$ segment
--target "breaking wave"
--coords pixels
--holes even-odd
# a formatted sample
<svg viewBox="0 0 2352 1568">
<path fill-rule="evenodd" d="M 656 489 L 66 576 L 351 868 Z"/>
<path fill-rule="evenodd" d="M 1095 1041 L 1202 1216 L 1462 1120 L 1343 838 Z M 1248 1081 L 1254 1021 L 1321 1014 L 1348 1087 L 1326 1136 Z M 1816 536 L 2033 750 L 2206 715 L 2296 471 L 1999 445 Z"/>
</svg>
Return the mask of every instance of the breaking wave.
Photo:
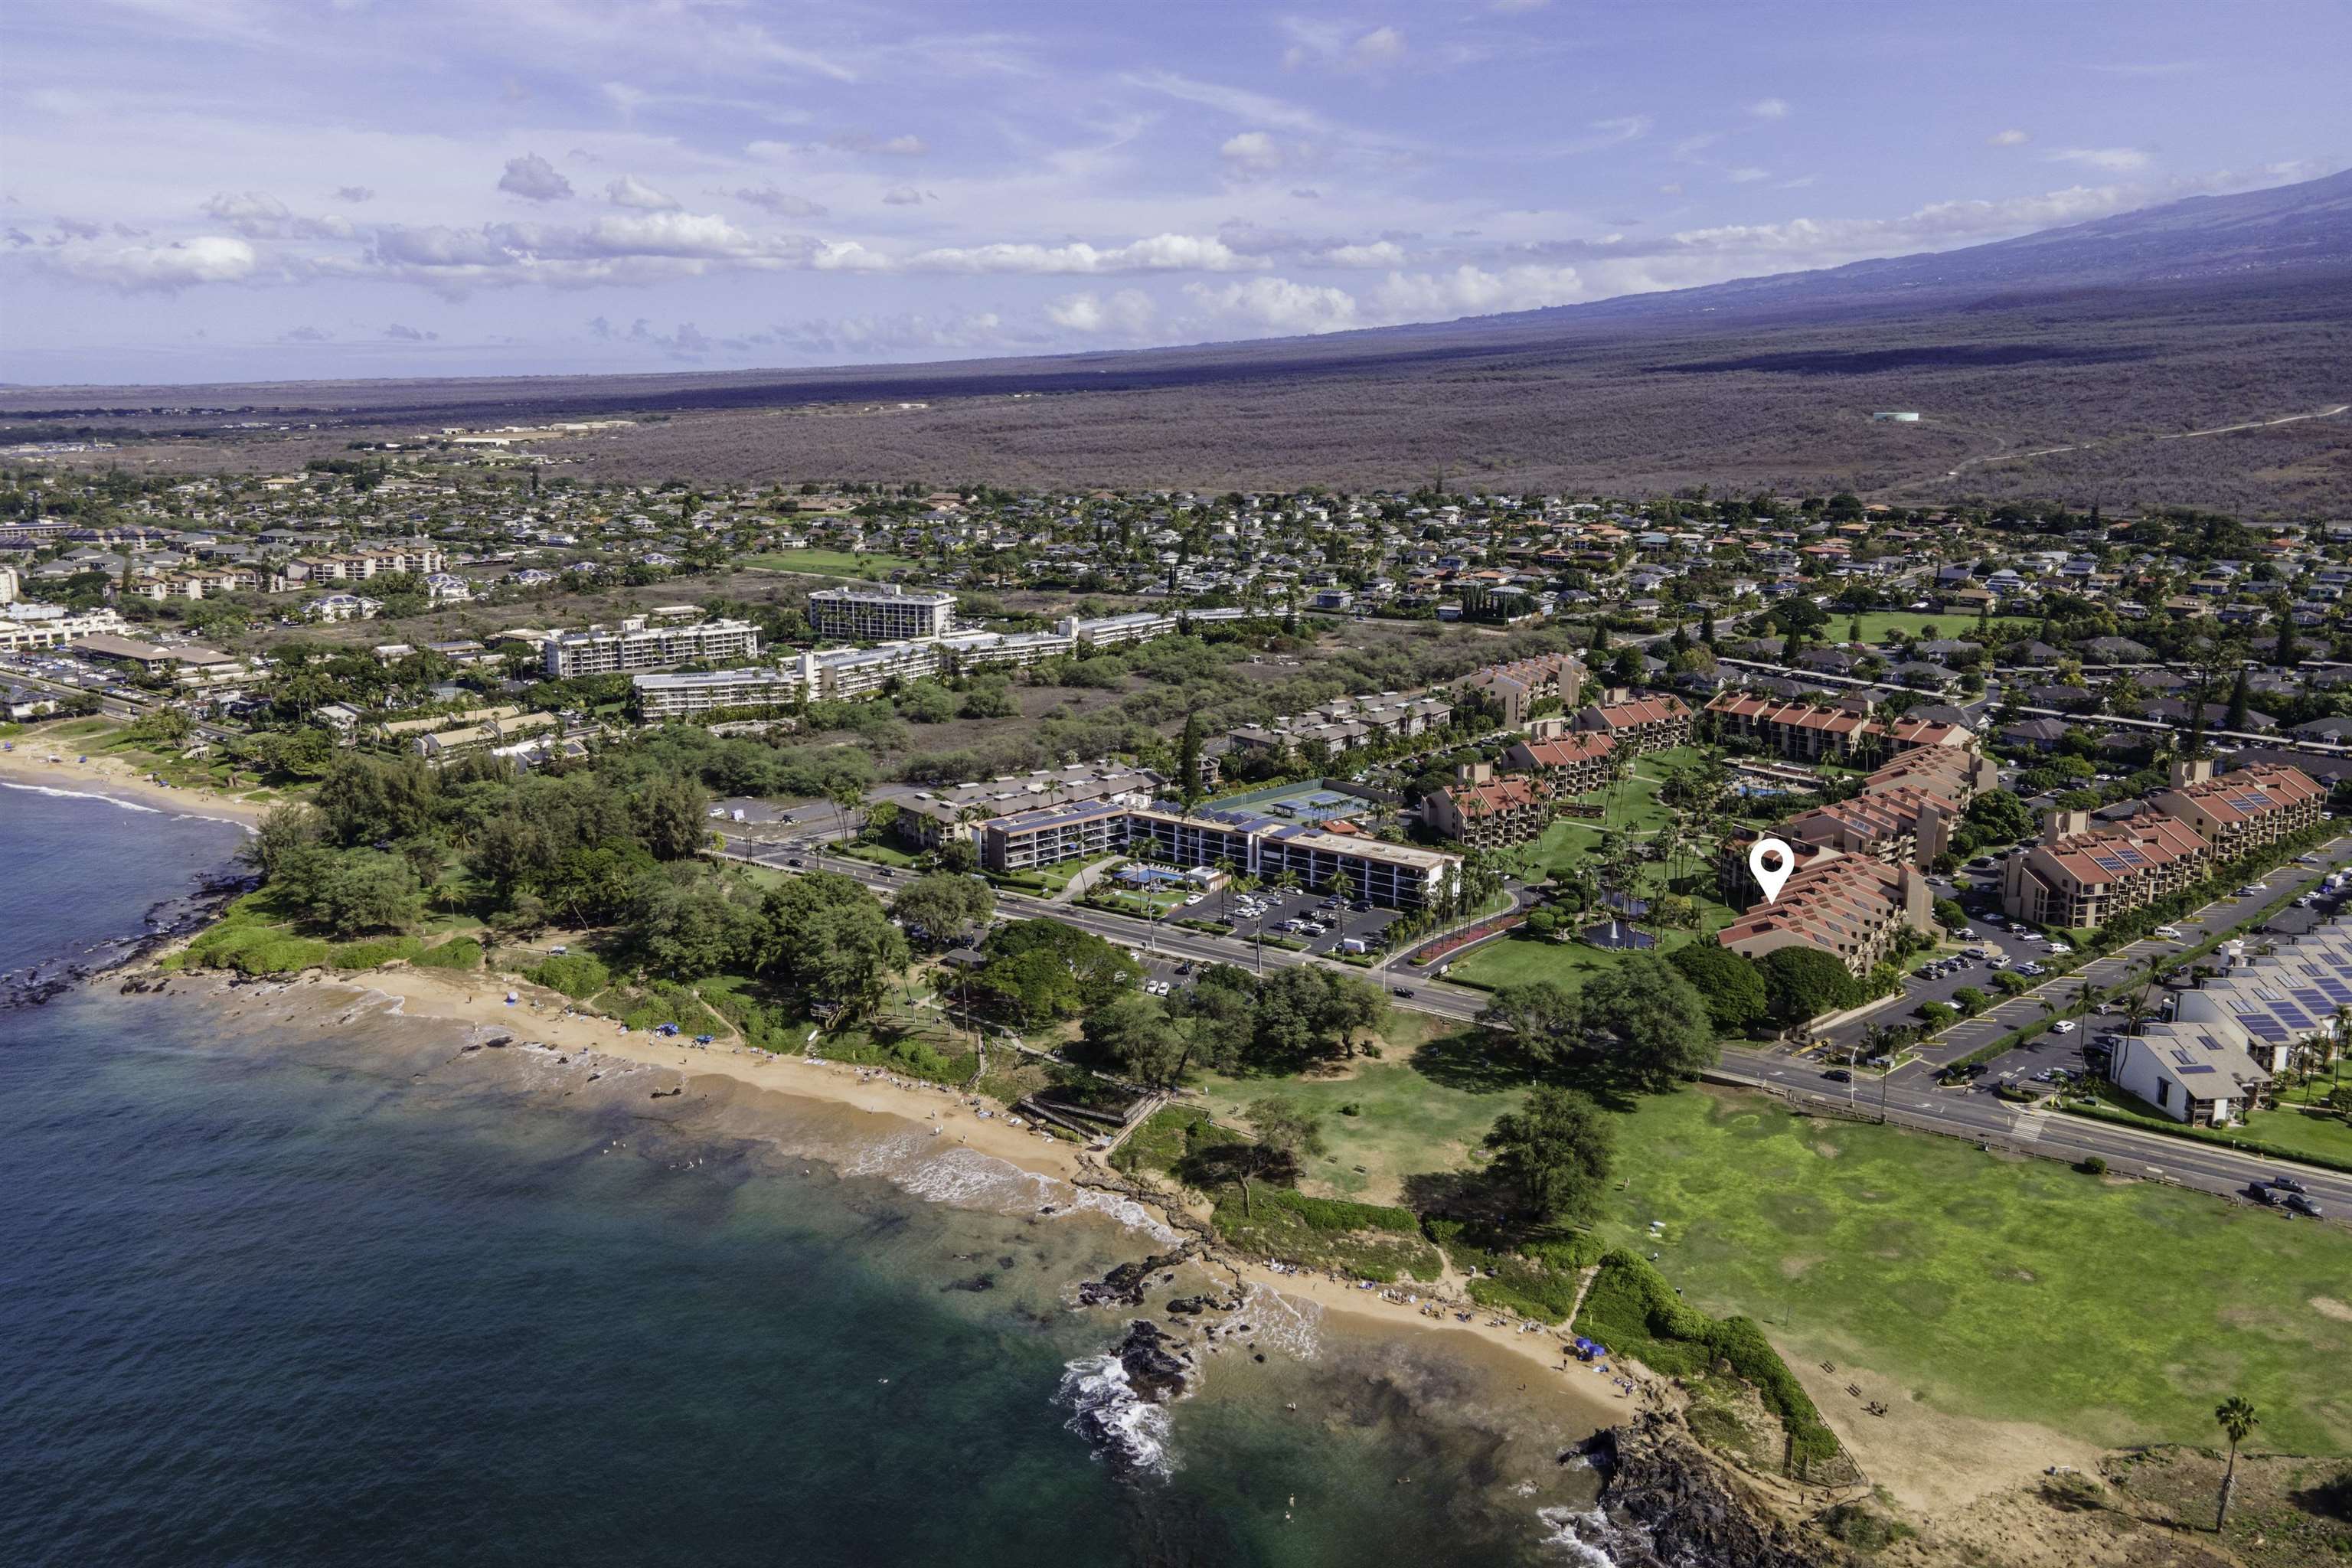
<svg viewBox="0 0 2352 1568">
<path fill-rule="evenodd" d="M 1055 1398 L 1073 1412 L 1066 1427 L 1084 1437 L 1099 1456 L 1125 1473 L 1169 1477 L 1176 1468 L 1170 1446 L 1171 1417 L 1168 1410 L 1136 1392 L 1118 1354 L 1104 1353 L 1068 1362 Z"/>
</svg>

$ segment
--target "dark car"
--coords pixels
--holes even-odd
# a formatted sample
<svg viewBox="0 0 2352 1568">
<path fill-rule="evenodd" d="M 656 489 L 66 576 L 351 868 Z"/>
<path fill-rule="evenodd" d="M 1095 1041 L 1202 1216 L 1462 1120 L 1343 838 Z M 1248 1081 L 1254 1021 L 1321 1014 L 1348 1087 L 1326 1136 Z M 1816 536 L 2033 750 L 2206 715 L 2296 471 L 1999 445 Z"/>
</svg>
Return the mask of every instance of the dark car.
<svg viewBox="0 0 2352 1568">
<path fill-rule="evenodd" d="M 2244 1190 L 2244 1195 L 2255 1203 L 2267 1206 L 2275 1205 L 2280 1200 L 2267 1186 L 2258 1183 L 2249 1184 Z"/>
<path fill-rule="evenodd" d="M 2291 1176 L 2279 1175 L 2270 1178 L 2267 1184 L 2277 1191 L 2297 1194 L 2305 1194 L 2308 1191 L 2307 1187 Z"/>
<path fill-rule="evenodd" d="M 788 858 L 788 865 L 794 868 L 800 868 L 805 865 L 804 859 L 798 858 Z"/>
<path fill-rule="evenodd" d="M 1822 1077 L 1825 1080 L 1833 1082 L 1849 1083 L 1853 1081 L 1853 1075 L 1850 1070 L 1843 1068 L 1832 1068 L 1823 1072 Z"/>
<path fill-rule="evenodd" d="M 2323 1211 L 2317 1203 L 2306 1195 L 2298 1193 L 2290 1194 L 2284 1201 L 2284 1205 L 2291 1211 L 2316 1219 L 2323 1217 Z"/>
<path fill-rule="evenodd" d="M 1416 993 L 1411 988 L 1399 987 L 1393 994 L 1401 998 L 1412 998 Z"/>
</svg>

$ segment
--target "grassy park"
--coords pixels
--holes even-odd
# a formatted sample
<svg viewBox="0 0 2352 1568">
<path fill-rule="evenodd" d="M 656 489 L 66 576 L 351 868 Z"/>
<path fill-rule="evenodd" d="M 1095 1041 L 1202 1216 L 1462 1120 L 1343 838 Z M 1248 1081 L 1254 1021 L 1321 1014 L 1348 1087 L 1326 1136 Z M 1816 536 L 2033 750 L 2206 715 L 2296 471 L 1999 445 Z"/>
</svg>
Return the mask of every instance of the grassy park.
<svg viewBox="0 0 2352 1568">
<path fill-rule="evenodd" d="M 798 549 L 749 555 L 742 559 L 743 565 L 778 571 L 847 578 L 879 577 L 894 571 L 917 569 L 920 564 L 911 559 L 885 554 L 858 554 L 817 549 Z"/>
<path fill-rule="evenodd" d="M 2311 1375 L 2352 1352 L 2352 1251 L 2339 1232 L 2150 1184 L 2087 1177 L 2053 1162 L 1994 1158 L 1968 1144 L 1855 1123 L 1805 1120 L 1757 1095 L 1696 1090 L 1642 1101 L 1621 1123 L 1618 1189 L 1602 1226 L 1609 1240 L 1661 1251 L 1658 1266 L 1704 1310 L 1755 1316 L 1790 1361 L 1850 1361 L 1898 1380 L 1940 1409 L 1973 1416 L 2047 1424 L 2105 1443 L 2209 1440 L 2214 1403 L 2242 1393 L 2263 1409 L 2265 1444 L 2294 1453 L 2352 1451 L 2352 1384 Z M 1647 1240 L 1651 1219 L 1665 1221 L 1664 1243 Z"/>
<path fill-rule="evenodd" d="M 1983 640 L 1978 629 L 1978 618 L 1974 612 L 1938 612 L 1874 611 L 1859 616 L 1864 642 L 1883 647 L 1891 633 L 1899 630 L 1912 637 L 1932 640 L 1938 637 L 1972 641 Z M 1990 635 L 1994 646 L 2032 636 L 2032 628 L 2012 620 L 1994 619 Z M 1827 640 L 1842 642 L 1846 639 L 1848 626 L 1855 617 L 1832 611 L 1821 634 Z"/>
<path fill-rule="evenodd" d="M 2084 1175 L 2057 1163 L 1990 1155 L 1967 1143 L 1852 1122 L 1801 1118 L 1755 1094 L 1696 1089 L 1617 1102 L 1616 1178 L 1596 1226 L 1603 1241 L 1649 1253 L 1692 1304 L 1712 1314 L 1753 1316 L 1791 1363 L 1829 1360 L 1875 1371 L 1947 1415 L 2044 1425 L 2105 1444 L 2210 1440 L 2211 1406 L 2234 1392 L 2263 1407 L 2264 1445 L 2296 1453 L 2352 1452 L 2352 1384 L 2312 1374 L 2352 1353 L 2352 1250 L 2339 1231 L 2161 1185 Z M 1345 1074 L 1278 1086 L 1319 1116 L 1326 1152 L 1309 1163 L 1302 1190 L 1366 1203 L 1414 1205 L 1431 1180 L 1469 1166 L 1494 1119 L 1520 1103 L 1527 1079 L 1519 1063 L 1489 1058 L 1478 1034 L 1414 1017 L 1391 1026 L 1383 1058 L 1357 1060 Z M 1227 1126 L 1276 1086 L 1262 1079 L 1213 1079 L 1204 1087 L 1208 1108 Z"/>
</svg>

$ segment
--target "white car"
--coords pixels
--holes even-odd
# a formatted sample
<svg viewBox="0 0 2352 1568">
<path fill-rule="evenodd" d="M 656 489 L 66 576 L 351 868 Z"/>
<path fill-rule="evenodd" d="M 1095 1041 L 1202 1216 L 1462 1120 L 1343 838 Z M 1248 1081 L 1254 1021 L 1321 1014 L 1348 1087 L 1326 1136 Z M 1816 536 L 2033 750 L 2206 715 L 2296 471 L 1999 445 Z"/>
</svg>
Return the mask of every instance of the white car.
<svg viewBox="0 0 2352 1568">
<path fill-rule="evenodd" d="M 2181 940 L 2181 933 L 2177 927 L 2167 925 L 2157 928 L 2153 933 L 2158 938 L 2168 940 Z"/>
<path fill-rule="evenodd" d="M 2061 1020 L 2053 1025 L 2053 1032 L 2063 1035 L 2074 1032 L 2077 1026 L 2073 1020 Z"/>
</svg>

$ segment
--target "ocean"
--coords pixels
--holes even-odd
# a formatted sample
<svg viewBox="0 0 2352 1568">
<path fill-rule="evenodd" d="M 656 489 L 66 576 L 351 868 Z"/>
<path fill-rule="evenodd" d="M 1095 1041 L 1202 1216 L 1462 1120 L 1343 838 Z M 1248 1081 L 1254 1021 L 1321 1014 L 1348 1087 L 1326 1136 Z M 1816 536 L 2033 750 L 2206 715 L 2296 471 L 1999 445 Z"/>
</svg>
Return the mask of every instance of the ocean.
<svg viewBox="0 0 2352 1568">
<path fill-rule="evenodd" d="M 1528 1373 L 1459 1336 L 1376 1333 L 1262 1290 L 1228 1314 L 1189 1394 L 1163 1406 L 1136 1399 L 1111 1348 L 1177 1288 L 1154 1286 L 1144 1310 L 1075 1307 L 1070 1287 L 1164 1244 L 1140 1216 L 968 1152 L 940 1155 L 908 1126 L 753 1090 L 664 1100 L 523 1046 L 467 1051 L 464 1030 L 274 987 L 128 995 L 104 981 L 0 1016 L 0 1557 L 17 1564 L 625 1563 L 1160 1565 L 1595 1563 L 1559 1525 L 1591 1502 L 1594 1479 L 1559 1456 L 1577 1430 L 1514 1387 Z M 241 829 L 79 797 L 0 787 L 0 973 L 95 960 L 228 863 Z"/>
</svg>

